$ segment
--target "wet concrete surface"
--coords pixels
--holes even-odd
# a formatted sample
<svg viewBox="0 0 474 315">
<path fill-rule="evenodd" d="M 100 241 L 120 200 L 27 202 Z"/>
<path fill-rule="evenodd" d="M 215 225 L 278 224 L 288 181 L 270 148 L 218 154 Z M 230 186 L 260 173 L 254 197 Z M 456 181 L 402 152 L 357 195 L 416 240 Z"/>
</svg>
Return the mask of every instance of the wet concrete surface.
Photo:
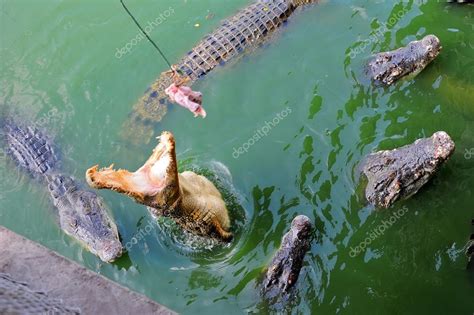
<svg viewBox="0 0 474 315">
<path fill-rule="evenodd" d="M 26 284 L 31 291 L 45 292 L 45 298 L 56 300 L 68 307 L 76 309 L 82 314 L 175 314 L 174 312 L 142 295 L 134 292 L 100 275 L 93 272 L 58 254 L 1 226 L 0 227 L 0 273 L 7 274 L 16 281 Z M 11 295 L 0 292 L 0 304 L 9 305 L 8 301 L 1 301 Z"/>
</svg>

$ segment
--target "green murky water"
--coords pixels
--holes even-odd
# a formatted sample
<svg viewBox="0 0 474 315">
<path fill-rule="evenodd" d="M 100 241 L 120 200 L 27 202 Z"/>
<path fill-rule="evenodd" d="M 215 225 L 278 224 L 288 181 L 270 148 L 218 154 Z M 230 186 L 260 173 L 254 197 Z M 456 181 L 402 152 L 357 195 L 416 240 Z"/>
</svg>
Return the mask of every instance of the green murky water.
<svg viewBox="0 0 474 315">
<path fill-rule="evenodd" d="M 145 208 L 114 192 L 100 191 L 116 220 L 124 243 L 131 245 L 128 255 L 111 265 L 104 264 L 65 235 L 57 227 L 46 190 L 13 167 L 1 154 L 0 224 L 42 244 L 183 314 L 263 312 L 266 308 L 260 301 L 257 284 L 263 267 L 268 263 L 295 214 L 307 214 L 316 225 L 316 238 L 306 258 L 294 300 L 293 313 L 334 314 L 471 314 L 474 309 L 474 278 L 465 269 L 464 246 L 470 233 L 470 221 L 473 216 L 474 154 L 474 8 L 427 1 L 356 1 L 327 1 L 296 13 L 273 41 L 235 63 L 219 69 L 195 85 L 205 95 L 206 120 L 196 119 L 186 110 L 173 106 L 163 121 L 154 126 L 156 133 L 171 129 L 177 140 L 177 153 L 183 169 L 206 168 L 215 175 L 235 202 L 229 209 L 240 228 L 231 247 L 193 253 L 176 244 L 160 230 Z M 133 103 L 166 66 L 146 41 L 137 42 L 127 54 L 116 53 L 139 34 L 118 1 L 66 1 L 0 0 L 1 87 L 0 104 L 16 109 L 22 115 L 51 131 L 62 149 L 63 169 L 80 179 L 87 168 L 97 163 L 131 169 L 138 167 L 148 156 L 155 143 L 134 147 L 118 135 Z M 375 211 L 362 201 L 356 167 L 361 158 L 374 150 L 399 147 L 439 130 L 446 130 L 458 144 L 456 153 L 438 176 L 413 198 L 384 211 Z M 129 1 L 129 6 L 142 23 L 155 20 L 169 8 L 173 10 L 151 33 L 174 62 L 223 19 L 250 2 L 246 0 Z M 444 48 L 438 59 L 415 79 L 386 89 L 372 87 L 362 78 L 363 65 L 371 53 L 396 48 L 429 33 L 437 34 Z M 286 116 L 243 154 L 233 153 L 267 123 L 284 112 Z M 360 254 L 350 251 L 397 214 L 395 221 Z"/>
</svg>

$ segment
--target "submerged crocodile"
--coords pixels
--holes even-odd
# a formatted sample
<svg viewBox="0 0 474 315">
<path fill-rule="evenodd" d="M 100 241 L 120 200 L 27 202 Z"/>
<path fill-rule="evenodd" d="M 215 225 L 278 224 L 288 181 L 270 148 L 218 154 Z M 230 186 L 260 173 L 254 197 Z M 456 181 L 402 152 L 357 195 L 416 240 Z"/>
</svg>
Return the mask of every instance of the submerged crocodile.
<svg viewBox="0 0 474 315">
<path fill-rule="evenodd" d="M 397 149 L 380 151 L 369 155 L 362 164 L 362 172 L 367 177 L 368 181 L 365 193 L 367 200 L 372 204 L 378 207 L 387 208 L 400 199 L 406 199 L 417 193 L 419 189 L 429 181 L 454 152 L 455 148 L 455 144 L 446 132 L 440 131 L 435 133 L 429 138 L 418 139 L 412 144 Z"/>
<path fill-rule="evenodd" d="M 377 53 L 374 57 L 368 64 L 367 71 L 370 77 L 376 82 L 386 85 L 390 85 L 402 78 L 415 76 L 420 72 L 432 61 L 438 56 L 442 48 L 439 39 L 434 35 L 428 35 L 418 41 L 412 41 L 405 47 L 400 48 L 393 51 Z"/>
<path fill-rule="evenodd" d="M 210 236 L 225 241 L 230 241 L 232 237 L 230 230 L 230 222 L 227 209 L 220 193 L 211 181 L 204 177 L 189 171 L 178 173 L 175 149 L 175 141 L 173 135 L 169 132 L 163 132 L 160 137 L 160 142 L 153 151 L 153 153 L 143 166 L 133 173 L 126 170 L 114 170 L 112 165 L 107 168 L 99 169 L 97 165 L 87 170 L 86 179 L 90 186 L 97 189 L 109 189 L 129 196 L 139 203 L 147 206 L 152 215 L 170 217 L 184 228 L 199 235 Z"/>
<path fill-rule="evenodd" d="M 110 218 L 106 207 L 99 196 L 93 192 L 82 189 L 73 178 L 59 173 L 58 159 L 51 141 L 36 128 L 20 126 L 11 120 L 5 120 L 2 125 L 5 143 L 7 152 L 20 167 L 46 184 L 54 205 L 58 212 L 60 227 L 67 234 L 81 243 L 91 252 L 105 262 L 111 262 L 122 255 L 122 249 L 116 225 Z"/>
<path fill-rule="evenodd" d="M 234 59 L 243 52 L 259 45 L 269 38 L 274 31 L 287 21 L 289 17 L 297 8 L 307 4 L 317 2 L 317 0 L 258 0 L 231 17 L 223 21 L 215 31 L 207 35 L 179 61 L 173 66 L 175 72 L 169 71 L 163 72 L 160 76 L 146 91 L 144 96 L 135 104 L 128 120 L 122 130 L 123 136 L 136 143 L 147 142 L 153 134 L 153 123 L 161 120 L 166 113 L 166 107 L 167 97 L 164 90 L 173 83 L 180 82 L 190 86 L 198 79 L 204 76 L 216 67 Z"/>
<path fill-rule="evenodd" d="M 262 294 L 268 299 L 279 298 L 283 298 L 287 297 L 290 290 L 294 286 L 298 279 L 305 255 L 310 247 L 312 230 L 313 228 L 309 218 L 303 215 L 299 215 L 292 220 L 290 231 L 283 236 L 280 248 L 275 255 L 272 260 L 265 275 L 262 288 Z"/>
</svg>

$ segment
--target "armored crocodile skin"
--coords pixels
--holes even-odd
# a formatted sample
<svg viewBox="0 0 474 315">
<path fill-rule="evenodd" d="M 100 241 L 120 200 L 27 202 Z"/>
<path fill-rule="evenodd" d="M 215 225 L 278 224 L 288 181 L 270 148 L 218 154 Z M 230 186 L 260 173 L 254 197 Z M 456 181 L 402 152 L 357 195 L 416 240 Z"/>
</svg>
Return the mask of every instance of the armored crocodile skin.
<svg viewBox="0 0 474 315">
<path fill-rule="evenodd" d="M 20 166 L 33 174 L 46 174 L 56 167 L 58 163 L 58 159 L 51 143 L 38 129 L 31 127 L 23 127 L 15 125 L 12 121 L 5 121 L 3 124 L 3 135 L 7 150 L 7 152 L 16 162 Z"/>
<path fill-rule="evenodd" d="M 200 41 L 178 62 L 173 67 L 181 74 L 177 76 L 170 71 L 163 72 L 157 80 L 153 82 L 134 106 L 129 118 L 122 128 L 122 136 L 133 143 L 148 142 L 153 134 L 152 123 L 160 121 L 166 113 L 166 103 L 167 97 L 164 90 L 176 80 L 183 82 L 187 85 L 191 85 L 198 79 L 202 77 L 217 67 L 234 59 L 243 52 L 255 47 L 269 39 L 271 34 L 288 20 L 289 16 L 300 6 L 311 3 L 317 2 L 317 0 L 260 0 L 243 9 L 233 16 L 223 21 L 215 31 L 207 35 Z"/>
<path fill-rule="evenodd" d="M 34 177 L 47 184 L 50 195 L 58 213 L 61 229 L 82 244 L 90 251 L 106 262 L 111 262 L 122 254 L 122 248 L 115 223 L 109 217 L 106 206 L 102 202 L 101 198 L 95 193 L 81 188 L 79 184 L 72 178 L 60 173 L 57 156 L 54 150 L 52 141 L 37 129 L 32 127 L 28 127 L 15 123 L 12 119 L 5 120 L 0 130 L 4 137 L 5 150 L 20 167 L 26 171 L 31 173 Z"/>
<path fill-rule="evenodd" d="M 418 139 L 413 143 L 397 149 L 381 151 L 370 154 L 361 164 L 363 174 L 367 177 L 368 181 L 365 194 L 368 201 L 375 206 L 383 208 L 388 208 L 396 201 L 402 199 L 406 199 L 417 193 L 419 189 L 425 185 L 437 172 L 453 153 L 455 149 L 455 144 L 446 132 L 440 131 L 435 133 L 429 138 Z"/>
<path fill-rule="evenodd" d="M 267 299 L 276 299 L 284 302 L 289 296 L 290 289 L 296 284 L 301 270 L 306 252 L 309 250 L 311 242 L 313 226 L 309 218 L 303 215 L 299 215 L 292 220 L 290 231 L 283 236 L 281 246 L 274 256 L 265 275 L 262 292 Z"/>
</svg>

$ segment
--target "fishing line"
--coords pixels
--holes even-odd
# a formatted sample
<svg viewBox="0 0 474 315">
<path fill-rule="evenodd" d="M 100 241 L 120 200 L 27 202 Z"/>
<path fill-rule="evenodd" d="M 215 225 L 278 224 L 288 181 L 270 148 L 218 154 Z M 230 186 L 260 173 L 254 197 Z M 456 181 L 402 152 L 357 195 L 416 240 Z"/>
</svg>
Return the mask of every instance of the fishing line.
<svg viewBox="0 0 474 315">
<path fill-rule="evenodd" d="M 154 41 L 153 41 L 143 29 L 139 23 L 128 9 L 124 3 L 123 0 L 119 0 L 126 11 L 130 16 L 141 31 L 146 37 L 153 45 L 157 50 L 168 65 L 173 71 L 173 69 L 171 64 L 168 60 L 164 54 Z"/>
</svg>

